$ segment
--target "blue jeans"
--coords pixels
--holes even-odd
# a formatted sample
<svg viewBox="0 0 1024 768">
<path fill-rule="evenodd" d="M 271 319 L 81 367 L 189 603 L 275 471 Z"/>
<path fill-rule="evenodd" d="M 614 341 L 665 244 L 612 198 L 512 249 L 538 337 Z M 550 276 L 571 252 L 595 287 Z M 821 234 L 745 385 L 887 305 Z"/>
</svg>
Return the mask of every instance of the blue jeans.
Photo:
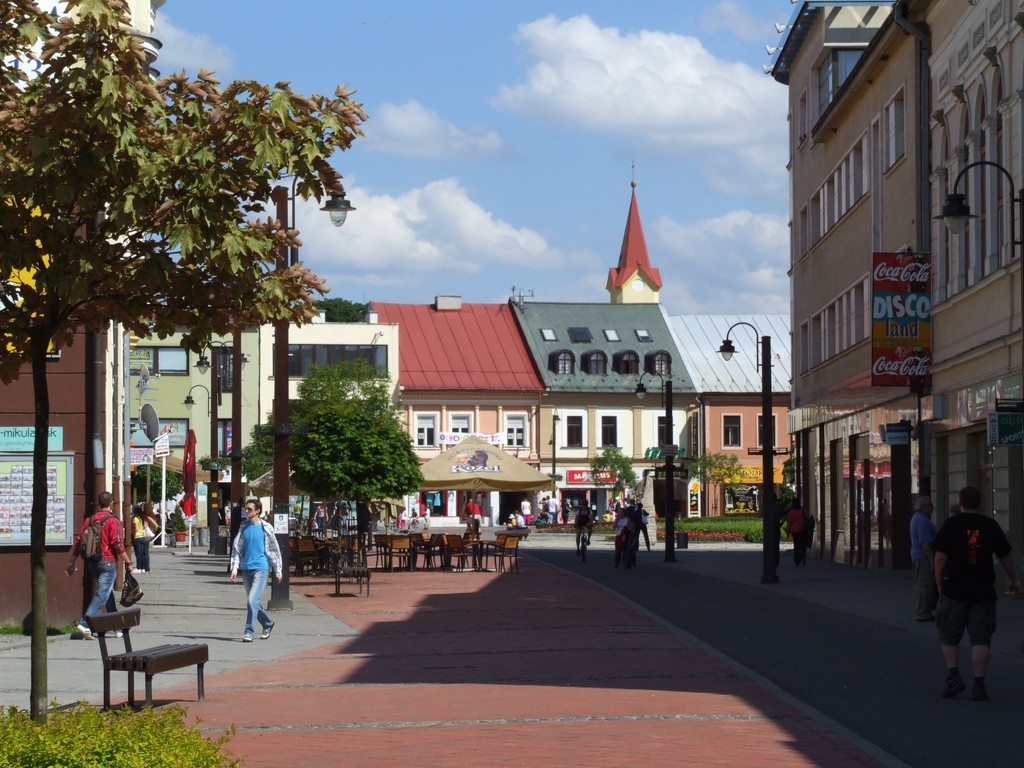
<svg viewBox="0 0 1024 768">
<path fill-rule="evenodd" d="M 116 611 L 116 605 L 113 595 L 113 588 L 117 573 L 117 564 L 113 561 L 102 560 L 98 562 L 91 562 L 87 564 L 95 586 L 95 592 L 89 603 L 83 616 L 79 621 L 79 625 L 86 626 L 85 616 L 98 615 L 105 604 L 108 612 Z"/>
<path fill-rule="evenodd" d="M 273 626 L 274 622 L 261 605 L 261 601 L 268 578 L 268 570 L 242 570 L 243 583 L 247 593 L 247 612 L 244 632 L 246 636 L 254 636 L 254 625 L 257 620 L 264 629 Z"/>
</svg>

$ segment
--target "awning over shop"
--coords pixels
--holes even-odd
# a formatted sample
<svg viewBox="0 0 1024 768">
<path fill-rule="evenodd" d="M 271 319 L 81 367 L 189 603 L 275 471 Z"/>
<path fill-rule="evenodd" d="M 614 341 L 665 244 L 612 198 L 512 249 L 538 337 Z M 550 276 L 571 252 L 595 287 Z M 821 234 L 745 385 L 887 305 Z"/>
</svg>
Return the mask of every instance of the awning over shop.
<svg viewBox="0 0 1024 768">
<path fill-rule="evenodd" d="M 470 437 L 441 453 L 421 467 L 424 478 L 420 488 L 425 491 L 455 490 L 478 491 L 534 491 L 551 489 L 554 483 L 550 477 L 496 446 L 474 437 Z"/>
</svg>

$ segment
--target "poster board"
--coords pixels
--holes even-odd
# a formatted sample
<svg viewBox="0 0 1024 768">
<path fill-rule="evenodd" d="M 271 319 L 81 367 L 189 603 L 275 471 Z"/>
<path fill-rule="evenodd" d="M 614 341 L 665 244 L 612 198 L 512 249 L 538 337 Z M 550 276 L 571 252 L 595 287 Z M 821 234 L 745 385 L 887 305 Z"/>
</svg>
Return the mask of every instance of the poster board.
<svg viewBox="0 0 1024 768">
<path fill-rule="evenodd" d="M 31 528 L 33 469 L 31 453 L 0 453 L 0 546 L 28 546 L 30 542 Z M 46 529 L 45 540 L 46 545 L 71 545 L 73 537 L 75 524 L 73 506 L 74 455 L 50 453 L 46 465 L 47 489 Z"/>
</svg>

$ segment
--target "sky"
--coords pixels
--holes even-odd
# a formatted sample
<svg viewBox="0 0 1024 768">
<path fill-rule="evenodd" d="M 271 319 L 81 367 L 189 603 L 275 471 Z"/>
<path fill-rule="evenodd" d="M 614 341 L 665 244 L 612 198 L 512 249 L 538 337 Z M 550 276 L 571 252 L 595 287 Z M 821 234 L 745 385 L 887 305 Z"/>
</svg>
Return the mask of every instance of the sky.
<svg viewBox="0 0 1024 768">
<path fill-rule="evenodd" d="M 537 301 L 607 302 L 607 271 L 618 263 L 633 181 L 651 262 L 662 273 L 661 303 L 670 314 L 789 313 L 786 89 L 762 71 L 779 39 L 774 24 L 790 21 L 790 0 L 585 0 L 489 0 L 378 0 L 356 4 L 337 0 L 169 0 L 156 12 L 155 35 L 163 44 L 156 66 L 162 73 L 214 69 L 219 80 L 289 81 L 297 92 L 330 94 L 347 83 L 368 114 L 361 137 L 332 159 L 355 210 L 338 230 L 312 201 L 298 203 L 294 226 L 302 232 L 301 260 L 329 283 L 330 296 L 361 302 L 432 303 L 436 295 L 458 295 L 468 302 L 505 302 L 515 293 Z"/>
</svg>

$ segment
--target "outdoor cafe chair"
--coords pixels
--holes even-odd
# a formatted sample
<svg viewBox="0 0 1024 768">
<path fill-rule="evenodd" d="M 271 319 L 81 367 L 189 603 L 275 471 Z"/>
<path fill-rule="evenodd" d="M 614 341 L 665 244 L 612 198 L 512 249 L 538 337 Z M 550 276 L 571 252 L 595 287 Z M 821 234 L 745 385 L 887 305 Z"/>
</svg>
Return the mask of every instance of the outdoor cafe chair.
<svg viewBox="0 0 1024 768">
<path fill-rule="evenodd" d="M 451 571 L 453 565 L 453 561 L 457 561 L 459 571 L 463 571 L 465 567 L 465 563 L 468 552 L 467 551 L 465 542 L 461 535 L 455 534 L 448 534 L 444 536 L 444 548 L 443 559 L 444 567 Z"/>
<path fill-rule="evenodd" d="M 518 559 L 518 549 L 520 538 L 519 536 L 498 536 L 498 543 L 495 548 L 493 555 L 498 565 L 498 569 L 503 572 L 506 570 L 506 562 L 510 573 L 513 567 L 517 573 L 519 572 Z"/>
<path fill-rule="evenodd" d="M 399 570 L 406 569 L 412 572 L 413 566 L 414 551 L 411 536 L 408 534 L 397 534 L 390 537 L 388 545 L 388 569 L 393 571 L 397 560 Z"/>
</svg>

